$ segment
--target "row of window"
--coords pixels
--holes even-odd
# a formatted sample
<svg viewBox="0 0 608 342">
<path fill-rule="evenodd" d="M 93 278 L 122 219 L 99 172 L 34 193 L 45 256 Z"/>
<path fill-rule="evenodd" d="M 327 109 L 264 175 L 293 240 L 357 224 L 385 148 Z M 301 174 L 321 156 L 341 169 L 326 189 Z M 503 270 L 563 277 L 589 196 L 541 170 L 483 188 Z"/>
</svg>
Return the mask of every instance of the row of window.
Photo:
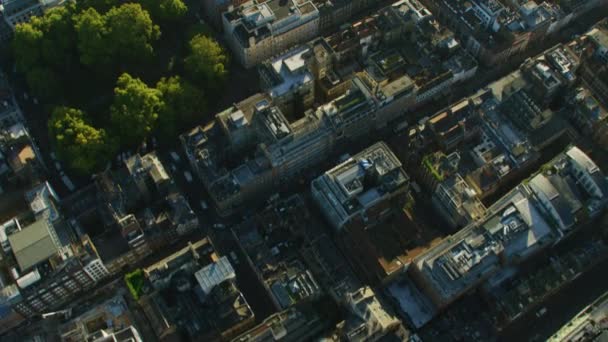
<svg viewBox="0 0 608 342">
<path fill-rule="evenodd" d="M 9 21 L 10 25 L 14 27 L 18 24 L 22 23 L 27 22 L 31 19 L 31 17 L 40 15 L 41 13 L 40 9 L 39 8 L 37 9 L 32 9 L 26 12 L 21 13 L 8 18 L 6 19 Z"/>
</svg>

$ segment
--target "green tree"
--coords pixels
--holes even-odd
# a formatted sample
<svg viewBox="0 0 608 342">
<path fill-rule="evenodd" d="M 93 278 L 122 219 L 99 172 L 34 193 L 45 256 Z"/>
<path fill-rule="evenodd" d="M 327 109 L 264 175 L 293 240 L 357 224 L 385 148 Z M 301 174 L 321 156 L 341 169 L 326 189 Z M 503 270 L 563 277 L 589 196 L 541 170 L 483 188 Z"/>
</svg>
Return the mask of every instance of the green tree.
<svg viewBox="0 0 608 342">
<path fill-rule="evenodd" d="M 38 19 L 35 16 L 30 23 L 19 24 L 15 27 L 13 43 L 13 48 L 17 69 L 22 72 L 25 72 L 33 67 L 39 66 L 42 60 L 40 48 L 43 36 L 43 32 L 32 24 Z"/>
<path fill-rule="evenodd" d="M 17 69 L 25 74 L 27 83 L 35 95 L 44 99 L 49 99 L 60 95 L 62 91 L 60 84 L 61 78 L 58 76 L 69 74 L 76 55 L 75 40 L 75 34 L 72 22 L 73 5 L 68 4 L 64 7 L 53 8 L 40 17 L 34 17 L 27 23 L 16 25 L 13 43 L 13 51 L 16 62 Z"/>
<path fill-rule="evenodd" d="M 160 30 L 158 26 L 154 24 L 148 12 L 142 8 L 139 4 L 128 3 L 118 7 L 114 7 L 105 14 L 106 40 L 106 46 L 112 52 L 114 60 L 121 61 L 125 61 L 129 63 L 137 63 L 152 56 L 154 51 L 152 43 L 160 38 Z"/>
<path fill-rule="evenodd" d="M 140 0 L 141 5 L 155 18 L 157 18 L 162 21 L 174 22 L 179 19 L 183 17 L 186 13 L 188 9 L 187 5 L 181 0 Z"/>
<path fill-rule="evenodd" d="M 185 65 L 186 69 L 194 78 L 197 82 L 208 86 L 213 85 L 208 89 L 217 89 L 217 84 L 224 83 L 227 72 L 226 67 L 228 62 L 228 58 L 221 46 L 214 40 L 204 35 L 197 35 L 189 41 L 190 53 L 185 59 Z"/>
<path fill-rule="evenodd" d="M 68 4 L 67 6 L 54 8 L 48 11 L 41 17 L 33 17 L 29 22 L 18 24 L 15 29 L 15 33 L 13 43 L 13 49 L 18 69 L 24 72 L 34 67 L 47 66 L 64 70 L 70 65 L 75 53 L 74 36 L 75 38 L 74 29 L 72 24 L 73 6 Z"/>
<path fill-rule="evenodd" d="M 125 73 L 119 77 L 115 91 L 114 102 L 111 108 L 111 120 L 112 128 L 116 133 L 123 145 L 133 145 L 138 143 L 150 133 L 155 127 L 159 111 L 163 106 L 161 91 L 149 87 L 139 79 L 131 77 L 129 74 Z"/>
<path fill-rule="evenodd" d="M 188 127 L 199 119 L 201 113 L 205 110 L 207 103 L 202 91 L 190 83 L 182 79 L 178 76 L 167 78 L 163 78 L 157 83 L 156 88 L 162 93 L 163 105 L 159 111 L 158 126 L 161 137 L 168 139 L 174 138 L 181 130 Z"/>
<path fill-rule="evenodd" d="M 50 139 L 54 144 L 59 158 L 68 163 L 69 167 L 83 174 L 87 174 L 92 172 L 101 167 L 111 159 L 116 151 L 116 146 L 103 129 L 97 129 L 89 124 L 86 119 L 85 113 L 77 109 L 65 107 L 58 107 L 53 110 L 51 118 L 48 123 Z"/>
<path fill-rule="evenodd" d="M 105 13 L 111 8 L 119 5 L 119 0 L 77 0 L 77 8 L 81 11 L 88 10 L 86 9 L 92 8 L 101 13 Z"/>
<path fill-rule="evenodd" d="M 44 62 L 58 70 L 62 70 L 67 71 L 75 60 L 76 52 L 76 36 L 73 23 L 74 9 L 74 4 L 69 2 L 64 6 L 49 9 L 40 20 L 40 29 L 45 33 L 40 46 L 42 58 Z"/>
<path fill-rule="evenodd" d="M 159 3 L 160 10 L 158 15 L 160 19 L 173 21 L 182 17 L 189 10 L 185 3 L 181 0 L 160 0 Z"/>
<path fill-rule="evenodd" d="M 78 46 L 80 54 L 80 60 L 83 64 L 88 66 L 97 65 L 108 65 L 111 61 L 112 49 L 106 38 L 105 18 L 93 8 L 89 8 L 74 18 L 75 29 L 77 34 Z"/>
<path fill-rule="evenodd" d="M 149 58 L 153 55 L 153 48 L 152 43 L 160 37 L 159 27 L 153 23 L 148 12 L 138 4 L 128 3 L 118 7 L 112 7 L 106 14 L 102 15 L 93 7 L 87 9 L 75 17 L 75 28 L 78 38 L 78 46 L 82 63 L 89 66 L 108 66 L 113 64 L 126 63 L 133 64 Z"/>
</svg>

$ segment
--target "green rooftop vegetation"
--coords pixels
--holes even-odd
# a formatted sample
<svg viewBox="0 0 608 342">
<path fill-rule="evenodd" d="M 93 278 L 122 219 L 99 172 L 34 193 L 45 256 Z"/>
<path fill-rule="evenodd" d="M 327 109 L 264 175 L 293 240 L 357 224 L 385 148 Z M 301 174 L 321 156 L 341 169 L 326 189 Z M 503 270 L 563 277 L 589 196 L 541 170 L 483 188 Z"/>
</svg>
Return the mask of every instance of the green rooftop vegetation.
<svg viewBox="0 0 608 342">
<path fill-rule="evenodd" d="M 127 273 L 124 278 L 128 289 L 135 300 L 139 299 L 143 293 L 144 286 L 145 280 L 144 274 L 142 269 L 138 269 L 130 273 Z"/>
<path fill-rule="evenodd" d="M 439 172 L 433 162 L 434 156 L 435 155 L 428 155 L 424 157 L 422 162 L 423 162 L 424 167 L 433 175 L 438 182 L 442 182 L 443 181 L 445 177 L 441 174 Z"/>
<path fill-rule="evenodd" d="M 345 111 L 355 106 L 363 101 L 363 97 L 358 93 L 354 94 L 352 94 L 336 102 L 337 108 L 339 112 Z"/>
<path fill-rule="evenodd" d="M 384 58 L 380 59 L 379 64 L 384 72 L 388 71 L 394 68 L 396 65 L 401 64 L 404 62 L 402 56 L 395 52 L 390 54 Z"/>
</svg>

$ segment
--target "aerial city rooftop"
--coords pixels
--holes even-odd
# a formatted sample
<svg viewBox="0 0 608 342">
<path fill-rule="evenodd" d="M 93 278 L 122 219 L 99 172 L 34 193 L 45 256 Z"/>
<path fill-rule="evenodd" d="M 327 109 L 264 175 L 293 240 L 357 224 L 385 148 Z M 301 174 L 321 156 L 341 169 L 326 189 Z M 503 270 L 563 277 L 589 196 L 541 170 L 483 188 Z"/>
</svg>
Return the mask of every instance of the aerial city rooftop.
<svg viewBox="0 0 608 342">
<path fill-rule="evenodd" d="M 96 1 L 0 0 L 0 67 L 0 341 L 351 341 L 600 341 L 608 335 L 606 317 L 608 278 L 600 276 L 608 265 L 608 1 L 434 0 L 308 0 Z"/>
</svg>

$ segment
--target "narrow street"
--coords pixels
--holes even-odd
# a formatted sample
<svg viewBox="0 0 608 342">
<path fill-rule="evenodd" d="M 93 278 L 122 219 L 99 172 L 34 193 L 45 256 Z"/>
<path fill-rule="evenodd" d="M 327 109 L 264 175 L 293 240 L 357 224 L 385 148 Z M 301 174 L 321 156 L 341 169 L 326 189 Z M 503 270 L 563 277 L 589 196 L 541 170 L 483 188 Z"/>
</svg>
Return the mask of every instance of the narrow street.
<svg viewBox="0 0 608 342">
<path fill-rule="evenodd" d="M 600 276 L 608 267 L 608 259 L 599 263 L 564 288 L 555 295 L 547 300 L 542 306 L 547 309 L 546 314 L 540 318 L 536 316 L 536 310 L 533 310 L 522 317 L 512 324 L 500 334 L 500 341 L 543 341 L 554 333 L 570 320 L 579 312 L 601 295 L 608 289 L 608 277 Z"/>
<path fill-rule="evenodd" d="M 266 291 L 258 279 L 255 272 L 248 264 L 244 255 L 230 230 L 231 224 L 238 223 L 241 218 L 235 217 L 220 220 L 212 206 L 212 202 L 204 187 L 191 169 L 186 156 L 180 148 L 172 151 L 179 155 L 179 162 L 173 161 L 169 151 L 163 151 L 159 153 L 159 157 L 167 170 L 171 174 L 174 181 L 188 200 L 192 209 L 198 214 L 200 223 L 200 231 L 194 234 L 198 239 L 208 235 L 221 256 L 229 256 L 237 275 L 237 284 L 255 313 L 257 323 L 274 313 L 275 309 Z M 184 176 L 184 170 L 192 174 L 192 182 L 188 182 Z M 204 210 L 201 205 L 201 201 L 205 201 L 210 207 Z M 214 224 L 222 222 L 224 228 L 214 228 Z M 231 256 L 232 252 L 237 255 L 238 262 L 234 262 Z M 176 171 L 171 171 L 171 165 L 175 165 Z M 182 240 L 189 240 L 188 236 Z"/>
</svg>

